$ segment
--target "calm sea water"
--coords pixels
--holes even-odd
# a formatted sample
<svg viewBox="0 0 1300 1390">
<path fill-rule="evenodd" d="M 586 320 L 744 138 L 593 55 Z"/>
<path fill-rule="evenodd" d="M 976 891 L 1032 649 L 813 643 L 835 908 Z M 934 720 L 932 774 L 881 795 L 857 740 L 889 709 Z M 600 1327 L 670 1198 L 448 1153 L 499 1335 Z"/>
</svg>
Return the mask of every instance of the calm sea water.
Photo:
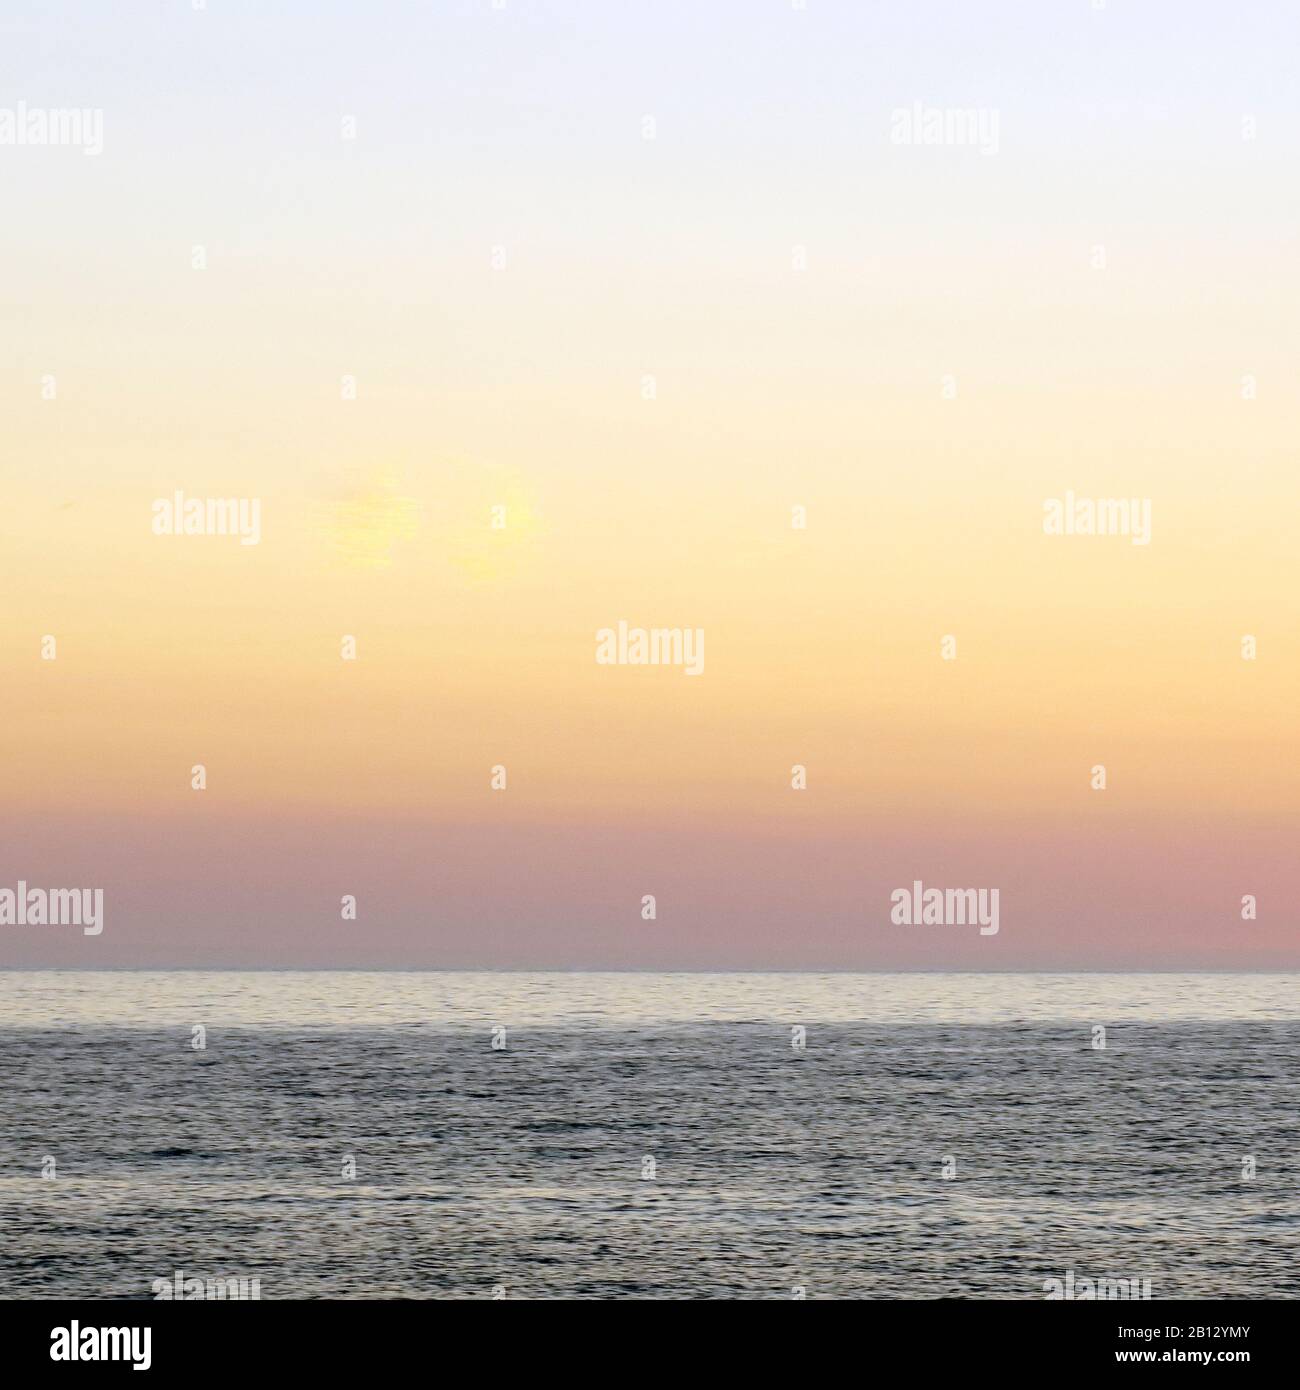
<svg viewBox="0 0 1300 1390">
<path fill-rule="evenodd" d="M 139 1298 L 171 1275 L 259 1278 L 262 1297 L 620 1298 L 913 1297 L 1041 1298 L 1047 1278 L 1149 1278 L 1153 1297 L 1300 1297 L 1299 977 L 1292 975 L 705 975 L 388 973 L 25 973 L 0 974 L 0 1296 Z M 191 1047 L 194 1026 L 206 1028 L 206 1049 Z"/>
</svg>

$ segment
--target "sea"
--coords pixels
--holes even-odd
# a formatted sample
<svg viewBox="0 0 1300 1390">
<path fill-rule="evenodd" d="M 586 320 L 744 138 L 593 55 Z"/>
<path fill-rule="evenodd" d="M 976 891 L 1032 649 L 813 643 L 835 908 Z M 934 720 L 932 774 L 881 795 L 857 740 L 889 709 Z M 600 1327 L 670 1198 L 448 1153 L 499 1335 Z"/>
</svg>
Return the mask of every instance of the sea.
<svg viewBox="0 0 1300 1390">
<path fill-rule="evenodd" d="M 1289 974 L 26 972 L 0 973 L 0 1298 L 150 1299 L 166 1286 L 223 1297 L 227 1279 L 265 1299 L 1042 1299 L 1061 1288 L 1148 1291 L 1152 1299 L 1300 1297 L 1300 976 Z"/>
</svg>

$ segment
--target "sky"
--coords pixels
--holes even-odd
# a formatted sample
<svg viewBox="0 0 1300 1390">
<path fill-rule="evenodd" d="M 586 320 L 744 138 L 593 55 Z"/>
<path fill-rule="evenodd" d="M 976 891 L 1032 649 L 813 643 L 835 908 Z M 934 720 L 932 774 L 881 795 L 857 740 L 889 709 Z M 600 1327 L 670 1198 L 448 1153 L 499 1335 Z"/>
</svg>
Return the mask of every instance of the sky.
<svg viewBox="0 0 1300 1390">
<path fill-rule="evenodd" d="M 0 966 L 664 969 L 1283 969 L 1300 967 L 1296 826 L 1300 805 L 1300 471 L 1296 466 L 1300 94 L 1293 79 L 1300 15 L 1285 3 L 748 3 L 116 4 L 14 3 L 0 17 L 0 407 L 0 886 L 102 887 L 105 929 L 0 924 Z M 891 894 L 914 884 L 999 891 L 999 928 L 891 922 Z M 619 626 L 703 631 L 703 669 L 598 663 L 597 632 Z M 1068 496 L 1149 503 L 1150 537 L 1047 533 L 1045 503 Z M 259 537 L 155 534 L 156 500 L 256 499 Z M 5 110 L 101 111 L 102 150 L 2 143 Z M 981 112 L 980 143 L 900 143 L 897 112 Z"/>
</svg>

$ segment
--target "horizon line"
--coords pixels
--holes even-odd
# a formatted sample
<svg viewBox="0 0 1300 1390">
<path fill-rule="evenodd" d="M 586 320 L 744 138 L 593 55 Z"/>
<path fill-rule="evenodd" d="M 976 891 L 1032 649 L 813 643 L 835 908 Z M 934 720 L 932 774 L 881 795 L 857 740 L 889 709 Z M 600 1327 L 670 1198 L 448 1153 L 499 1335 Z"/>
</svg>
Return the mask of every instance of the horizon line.
<svg viewBox="0 0 1300 1390">
<path fill-rule="evenodd" d="M 1162 967 L 1158 968 L 1030 968 L 1020 969 L 814 968 L 630 968 L 578 967 L 396 966 L 381 967 L 337 966 L 44 966 L 0 966 L 0 974 L 72 973 L 215 973 L 282 974 L 286 973 L 397 974 L 661 975 L 983 975 L 1273 975 L 1300 974 L 1300 966 L 1263 968 Z"/>
</svg>

